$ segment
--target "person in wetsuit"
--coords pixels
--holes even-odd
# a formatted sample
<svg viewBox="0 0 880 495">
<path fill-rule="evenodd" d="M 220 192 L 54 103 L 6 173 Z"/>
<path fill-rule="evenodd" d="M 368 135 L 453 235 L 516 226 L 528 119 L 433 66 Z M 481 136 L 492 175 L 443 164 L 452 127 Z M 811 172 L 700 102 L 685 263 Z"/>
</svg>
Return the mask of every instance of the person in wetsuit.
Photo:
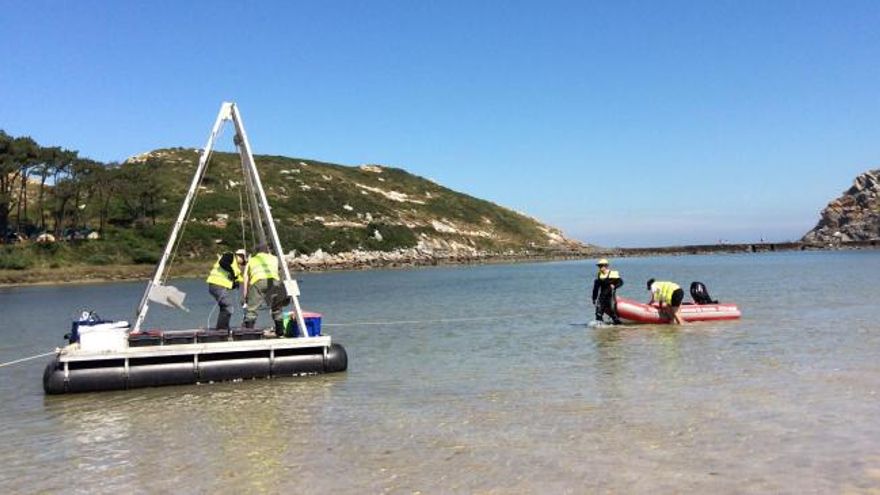
<svg viewBox="0 0 880 495">
<path fill-rule="evenodd" d="M 617 311 L 616 297 L 615 293 L 617 289 L 623 285 L 623 281 L 618 272 L 610 269 L 608 260 L 603 258 L 597 262 L 598 271 L 593 285 L 592 296 L 592 301 L 595 307 L 595 317 L 597 321 L 604 321 L 605 313 L 611 317 L 613 324 L 621 324 Z"/>
</svg>

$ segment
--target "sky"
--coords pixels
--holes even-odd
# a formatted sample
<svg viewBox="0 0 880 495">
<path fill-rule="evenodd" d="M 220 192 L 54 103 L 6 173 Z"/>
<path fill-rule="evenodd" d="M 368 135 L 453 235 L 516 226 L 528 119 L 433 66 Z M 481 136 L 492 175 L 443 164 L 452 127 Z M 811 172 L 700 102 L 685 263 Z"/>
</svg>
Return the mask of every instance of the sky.
<svg viewBox="0 0 880 495">
<path fill-rule="evenodd" d="M 125 2 L 4 0 L 0 9 L 0 128 L 13 135 L 30 135 L 42 145 L 61 145 L 101 161 L 116 161 L 160 147 L 203 147 L 222 100 L 238 103 L 255 153 L 308 158 L 350 165 L 373 163 L 399 167 L 455 189 L 519 211 L 562 229 L 568 236 L 593 244 L 628 247 L 710 243 L 796 240 L 814 226 L 824 206 L 850 186 L 857 174 L 880 166 L 880 2 L 872 1 L 478 1 L 150 1 Z"/>
</svg>

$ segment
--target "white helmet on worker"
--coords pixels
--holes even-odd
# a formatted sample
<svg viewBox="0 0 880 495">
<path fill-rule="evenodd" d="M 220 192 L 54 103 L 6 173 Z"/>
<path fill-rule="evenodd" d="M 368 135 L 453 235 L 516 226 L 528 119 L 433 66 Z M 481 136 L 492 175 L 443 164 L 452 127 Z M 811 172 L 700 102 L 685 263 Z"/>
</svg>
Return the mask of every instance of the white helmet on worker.
<svg viewBox="0 0 880 495">
<path fill-rule="evenodd" d="M 596 262 L 597 266 L 607 266 L 609 265 L 609 261 L 607 259 L 603 258 L 601 259 L 599 259 L 597 263 Z"/>
</svg>

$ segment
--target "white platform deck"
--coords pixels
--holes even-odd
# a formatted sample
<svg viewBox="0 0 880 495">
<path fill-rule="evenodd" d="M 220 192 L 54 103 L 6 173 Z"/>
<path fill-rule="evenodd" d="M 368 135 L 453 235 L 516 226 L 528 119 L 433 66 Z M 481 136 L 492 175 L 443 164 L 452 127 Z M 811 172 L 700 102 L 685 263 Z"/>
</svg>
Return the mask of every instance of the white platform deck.
<svg viewBox="0 0 880 495">
<path fill-rule="evenodd" d="M 283 338 L 267 338 L 260 340 L 249 340 L 161 345 L 128 347 L 123 351 L 83 351 L 79 348 L 79 344 L 72 344 L 60 349 L 58 357 L 60 362 L 69 362 L 156 357 L 191 355 L 256 351 L 272 351 L 282 349 L 309 348 L 322 347 L 328 349 L 331 344 L 331 336 L 319 336 L 315 337 Z"/>
</svg>

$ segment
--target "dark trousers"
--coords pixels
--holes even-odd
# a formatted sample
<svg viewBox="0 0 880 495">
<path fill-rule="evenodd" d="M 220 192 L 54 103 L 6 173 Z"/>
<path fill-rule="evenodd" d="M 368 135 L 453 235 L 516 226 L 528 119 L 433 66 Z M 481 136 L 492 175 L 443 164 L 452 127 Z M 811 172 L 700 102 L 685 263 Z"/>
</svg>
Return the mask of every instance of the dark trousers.
<svg viewBox="0 0 880 495">
<path fill-rule="evenodd" d="M 247 305 L 245 319 L 246 325 L 253 324 L 257 318 L 257 312 L 264 304 L 270 308 L 272 318 L 277 328 L 282 323 L 282 313 L 286 296 L 283 287 L 279 280 L 259 280 L 251 285 L 248 291 L 246 301 Z"/>
<path fill-rule="evenodd" d="M 228 330 L 232 312 L 230 309 L 232 305 L 230 290 L 214 284 L 208 284 L 210 295 L 214 298 L 218 305 L 219 311 L 215 328 L 219 330 Z"/>
<path fill-rule="evenodd" d="M 596 320 L 602 321 L 605 314 L 609 315 L 613 323 L 619 324 L 620 320 L 617 311 L 616 298 L 613 292 L 606 294 L 601 294 L 597 300 L 595 316 Z"/>
</svg>

